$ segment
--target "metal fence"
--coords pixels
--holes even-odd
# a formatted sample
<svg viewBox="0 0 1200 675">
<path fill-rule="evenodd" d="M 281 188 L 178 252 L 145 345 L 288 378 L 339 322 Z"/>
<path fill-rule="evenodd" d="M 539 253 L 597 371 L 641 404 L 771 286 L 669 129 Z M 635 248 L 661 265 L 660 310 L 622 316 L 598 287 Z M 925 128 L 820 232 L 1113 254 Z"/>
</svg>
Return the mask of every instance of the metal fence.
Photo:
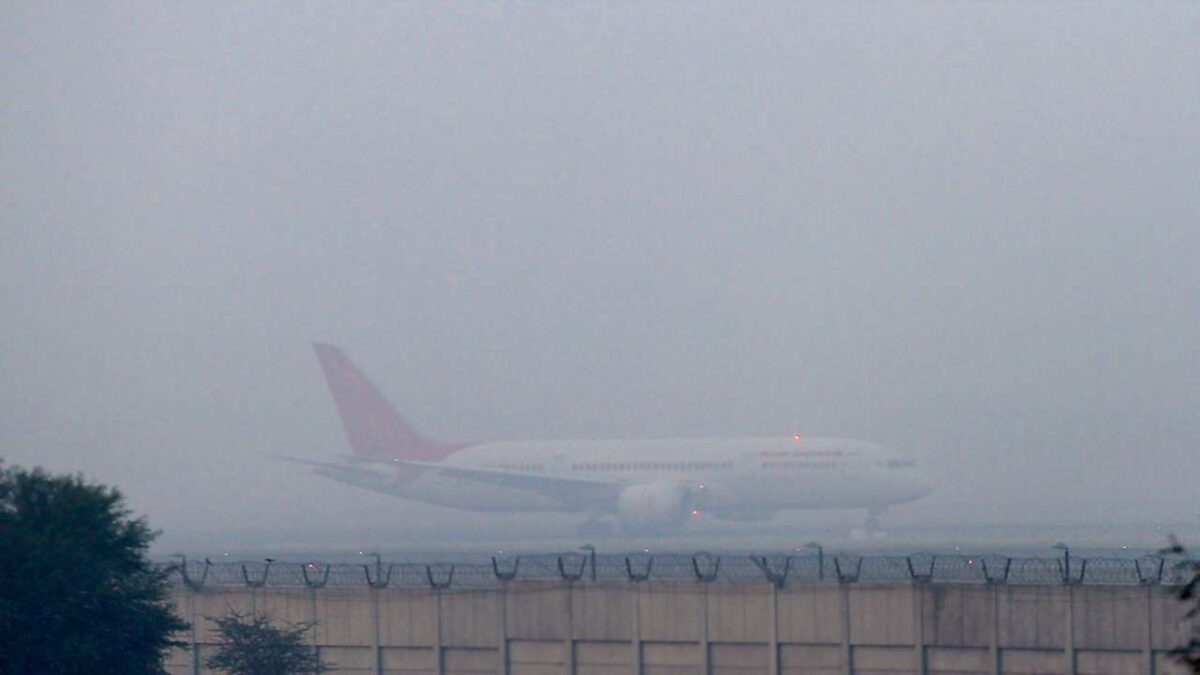
<svg viewBox="0 0 1200 675">
<path fill-rule="evenodd" d="M 917 554 L 905 556 L 838 554 L 789 555 L 783 554 L 748 555 L 700 553 L 690 554 L 598 554 L 572 553 L 493 557 L 489 562 L 391 563 L 380 560 L 365 564 L 308 562 L 184 560 L 164 566 L 173 582 L 197 590 L 207 587 L 338 588 L 498 588 L 511 581 L 602 583 L 635 583 L 645 581 L 772 583 L 778 586 L 817 583 L 896 582 L 1050 585 L 1179 585 L 1191 576 L 1191 564 L 1156 556 L 1133 558 L 1091 557 L 1011 557 L 1000 555 Z"/>
</svg>

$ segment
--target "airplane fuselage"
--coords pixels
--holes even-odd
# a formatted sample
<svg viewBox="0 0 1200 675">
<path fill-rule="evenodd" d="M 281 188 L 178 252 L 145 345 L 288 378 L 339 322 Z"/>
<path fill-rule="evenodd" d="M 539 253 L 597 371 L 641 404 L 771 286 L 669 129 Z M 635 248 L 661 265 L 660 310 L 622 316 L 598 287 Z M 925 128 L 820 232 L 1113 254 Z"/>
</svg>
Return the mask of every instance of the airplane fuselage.
<svg viewBox="0 0 1200 675">
<path fill-rule="evenodd" d="M 522 441 L 490 442 L 467 447 L 446 457 L 442 463 L 544 474 L 548 476 L 604 478 L 631 484 L 673 482 L 689 486 L 693 508 L 714 514 L 769 513 L 789 509 L 879 508 L 916 499 L 929 492 L 929 483 L 913 464 L 884 446 L 846 438 L 780 438 Z M 403 481 L 371 481 L 374 485 L 362 485 L 402 497 L 456 508 L 484 511 L 513 511 L 610 512 L 612 504 L 581 505 L 563 495 L 545 494 L 427 471 Z"/>
</svg>

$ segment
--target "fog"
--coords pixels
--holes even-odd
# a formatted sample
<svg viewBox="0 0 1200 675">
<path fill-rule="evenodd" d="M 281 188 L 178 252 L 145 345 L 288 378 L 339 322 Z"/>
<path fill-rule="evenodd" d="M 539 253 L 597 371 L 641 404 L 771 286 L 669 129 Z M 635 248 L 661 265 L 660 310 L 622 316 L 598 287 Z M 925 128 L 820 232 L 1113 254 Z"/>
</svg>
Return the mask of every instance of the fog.
<svg viewBox="0 0 1200 675">
<path fill-rule="evenodd" d="M 108 6 L 9 4 L 0 23 L 0 215 L 0 455 L 7 463 L 78 472 L 122 488 L 132 508 L 169 533 L 285 528 L 402 528 L 411 523 L 511 522 L 398 500 L 325 481 L 269 455 L 332 459 L 348 447 L 309 343 L 328 340 L 345 348 L 419 429 L 442 440 L 804 434 L 858 437 L 892 445 L 916 459 L 938 487 L 930 497 L 892 510 L 890 524 L 1196 522 L 1200 509 L 1194 484 L 1200 465 L 1200 40 L 1200 7 L 1193 3 L 395 4 L 289 3 Z"/>
</svg>

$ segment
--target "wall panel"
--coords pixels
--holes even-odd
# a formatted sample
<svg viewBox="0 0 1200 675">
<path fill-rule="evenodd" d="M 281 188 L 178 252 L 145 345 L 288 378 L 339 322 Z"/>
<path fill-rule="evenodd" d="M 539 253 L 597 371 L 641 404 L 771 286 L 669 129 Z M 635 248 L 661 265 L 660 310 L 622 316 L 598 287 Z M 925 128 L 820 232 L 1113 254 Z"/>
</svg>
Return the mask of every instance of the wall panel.
<svg viewBox="0 0 1200 675">
<path fill-rule="evenodd" d="M 926 661 L 928 672 L 943 674 L 990 673 L 990 651 L 985 648 L 963 647 L 950 647 L 940 646 L 926 648 Z"/>
<path fill-rule="evenodd" d="M 381 651 L 381 665 L 386 675 L 429 675 L 435 672 L 435 654 L 433 648 L 421 647 L 383 647 Z"/>
<path fill-rule="evenodd" d="M 769 675 L 769 644 L 724 643 L 710 643 L 710 666 L 712 675 Z"/>
<path fill-rule="evenodd" d="M 498 648 L 482 648 L 450 647 L 443 650 L 443 667 L 445 675 L 481 675 L 487 673 L 498 673 L 500 668 Z"/>
<path fill-rule="evenodd" d="M 914 673 L 915 665 L 915 658 L 914 649 L 910 647 L 882 646 L 855 646 L 852 651 L 852 661 L 854 672 L 860 675 L 910 675 Z"/>
<path fill-rule="evenodd" d="M 699 643 L 667 642 L 642 642 L 643 671 L 644 675 L 703 675 L 703 655 Z"/>
<path fill-rule="evenodd" d="M 374 660 L 371 648 L 365 647 L 343 646 L 319 646 L 318 655 L 338 673 L 345 673 L 351 675 L 370 675 L 374 673 Z"/>
<path fill-rule="evenodd" d="M 780 667 L 783 675 L 835 675 L 842 672 L 842 661 L 843 653 L 840 645 L 810 645 L 782 644 L 780 648 Z"/>
<path fill-rule="evenodd" d="M 1040 650 L 1012 648 L 1001 651 L 1001 672 L 1010 675 L 1060 675 L 1068 671 L 1066 654 L 1060 650 Z"/>
</svg>

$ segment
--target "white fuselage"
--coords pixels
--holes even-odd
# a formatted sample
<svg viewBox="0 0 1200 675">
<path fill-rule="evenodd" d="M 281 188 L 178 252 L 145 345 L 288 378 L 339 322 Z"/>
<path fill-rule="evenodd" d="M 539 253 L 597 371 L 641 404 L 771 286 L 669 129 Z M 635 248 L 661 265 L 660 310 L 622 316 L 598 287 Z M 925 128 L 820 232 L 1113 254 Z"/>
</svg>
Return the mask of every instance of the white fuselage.
<svg viewBox="0 0 1200 675">
<path fill-rule="evenodd" d="M 910 462 L 882 445 L 844 439 L 751 438 L 741 439 L 586 440 L 490 442 L 467 447 L 447 456 L 442 463 L 561 476 L 615 480 L 625 484 L 672 483 L 686 485 L 691 495 L 690 504 L 698 511 L 737 518 L 769 515 L 787 509 L 879 508 L 916 499 L 930 492 L 929 482 Z M 600 502 L 582 507 L 568 497 L 446 475 L 438 471 L 427 471 L 405 480 L 369 487 L 411 499 L 464 509 L 487 511 L 565 511 L 612 512 L 613 504 Z"/>
</svg>

